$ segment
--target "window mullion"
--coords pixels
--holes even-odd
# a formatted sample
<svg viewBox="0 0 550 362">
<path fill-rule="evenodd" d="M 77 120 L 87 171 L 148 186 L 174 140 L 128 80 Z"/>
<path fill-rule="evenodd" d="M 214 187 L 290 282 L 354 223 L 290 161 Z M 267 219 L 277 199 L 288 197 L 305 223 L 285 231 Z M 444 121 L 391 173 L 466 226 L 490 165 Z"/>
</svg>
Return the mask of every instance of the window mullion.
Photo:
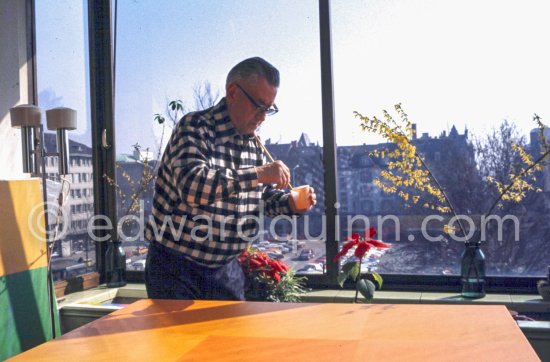
<svg viewBox="0 0 550 362">
<path fill-rule="evenodd" d="M 336 280 L 338 272 L 338 265 L 331 261 L 337 253 L 339 234 L 337 222 L 338 214 L 337 204 L 338 200 L 337 157 L 336 159 L 336 140 L 334 118 L 334 102 L 333 81 L 330 12 L 330 0 L 319 0 L 320 47 L 321 73 L 322 103 L 323 145 L 323 160 L 325 172 L 324 176 L 325 190 L 325 200 L 326 234 L 327 238 L 326 245 L 326 252 L 327 258 L 326 262 L 328 279 L 331 284 L 336 284 Z"/>
<path fill-rule="evenodd" d="M 116 198 L 114 185 L 108 185 L 107 178 L 115 180 L 115 163 L 116 157 L 114 139 L 114 106 L 113 97 L 114 91 L 113 82 L 114 78 L 112 48 L 113 40 L 111 28 L 111 0 L 90 0 L 88 3 L 89 13 L 90 81 L 92 129 L 93 166 L 94 186 L 96 191 L 94 195 L 94 209 L 96 215 L 104 215 L 111 221 L 111 225 L 116 225 Z M 105 278 L 105 251 L 107 246 L 106 242 L 96 242 L 96 257 L 97 269 L 100 273 L 102 283 Z M 116 228 L 95 230 L 94 235 L 99 238 L 109 237 L 108 240 L 116 240 Z"/>
</svg>

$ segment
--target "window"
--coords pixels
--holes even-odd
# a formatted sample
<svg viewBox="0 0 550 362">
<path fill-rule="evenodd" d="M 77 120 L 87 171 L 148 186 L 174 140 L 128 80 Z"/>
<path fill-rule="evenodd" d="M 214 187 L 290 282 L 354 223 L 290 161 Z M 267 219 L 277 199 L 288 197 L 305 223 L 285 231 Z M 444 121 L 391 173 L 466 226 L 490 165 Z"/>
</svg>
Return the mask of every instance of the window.
<svg viewBox="0 0 550 362">
<path fill-rule="evenodd" d="M 284 161 L 292 170 L 293 185 L 312 184 L 318 192 L 319 202 L 315 210 L 294 224 L 281 219 L 268 221 L 255 246 L 281 257 L 297 269 L 325 255 L 324 241 L 305 241 L 321 234 L 321 216 L 324 211 L 323 187 L 322 143 L 318 5 L 316 0 L 296 2 L 276 2 L 269 5 L 268 16 L 250 16 L 250 14 L 266 14 L 266 5 L 255 1 L 229 1 L 197 4 L 178 1 L 167 1 L 161 8 L 154 2 L 120 2 L 118 7 L 116 85 L 117 183 L 123 191 L 118 200 L 118 217 L 125 216 L 130 203 L 129 196 L 136 190 L 135 185 L 160 157 L 175 120 L 168 118 L 162 127 L 154 122 L 154 115 L 158 113 L 166 116 L 168 103 L 173 100 L 181 100 L 186 112 L 210 106 L 209 94 L 215 100 L 225 96 L 225 81 L 228 71 L 238 62 L 249 57 L 259 55 L 274 64 L 281 71 L 281 84 L 276 101 L 281 112 L 265 120 L 259 133 L 273 156 Z M 151 212 L 152 189 L 140 191 L 146 220 Z M 315 257 L 298 261 L 301 248 L 314 250 Z M 126 249 L 134 248 L 144 240 L 128 243 Z M 138 254 L 132 257 L 132 262 L 146 256 Z M 144 163 L 144 154 L 155 162 Z M 313 236 L 307 239 L 306 232 Z"/>
<path fill-rule="evenodd" d="M 536 87 L 549 82 L 549 56 L 543 45 L 549 29 L 541 14 L 549 13 L 544 1 L 518 2 L 428 1 L 331 1 L 338 174 L 339 190 L 326 195 L 338 195 L 340 219 L 340 239 L 364 227 L 357 221 L 349 231 L 346 225 L 348 216 L 365 215 L 376 224 L 377 216 L 397 215 L 400 227 L 389 222 L 379 227 L 379 237 L 395 245 L 375 266 L 383 274 L 418 274 L 443 276 L 457 274 L 461 243 L 428 241 L 422 236 L 420 220 L 427 215 L 425 208 L 409 207 L 391 194 L 385 194 L 373 183 L 390 159 L 374 161 L 367 153 L 380 146 L 382 139 L 362 131 L 352 111 L 379 116 L 399 101 L 416 126 L 414 142 L 442 180 L 452 180 L 450 192 L 460 213 L 479 216 L 479 182 L 493 170 L 480 171 L 475 141 L 485 139 L 505 118 L 525 140 L 528 152 L 536 152 L 538 137 L 530 133 L 534 111 L 548 124 L 548 89 Z M 321 201 L 307 223 L 311 234 L 317 234 L 315 217 L 326 212 L 323 173 L 331 174 L 330 163 L 322 164 L 322 133 L 321 110 L 331 105 L 320 100 L 319 37 L 318 1 L 271 3 L 269 20 L 249 17 L 243 22 L 240 14 L 265 14 L 265 8 L 252 1 L 188 4 L 173 0 L 160 8 L 149 2 L 118 2 L 116 57 L 116 113 L 117 184 L 131 195 L 131 185 L 123 179 L 126 172 L 134 182 L 142 177 L 144 170 L 153 169 L 169 133 L 170 120 L 162 127 L 154 122 L 155 113 L 166 115 L 168 102 L 179 98 L 187 111 L 198 108 L 194 91 L 209 84 L 212 94 L 224 95 L 224 79 L 230 67 L 243 58 L 259 54 L 281 69 L 282 81 L 277 100 L 281 112 L 264 123 L 260 133 L 270 152 L 290 165 L 294 183 L 315 185 Z M 37 48 L 40 104 L 64 105 L 79 109 L 79 118 L 88 127 L 87 98 L 86 14 L 85 6 L 50 1 L 37 3 Z M 489 240 L 483 247 L 488 259 L 488 274 L 498 276 L 541 276 L 550 254 L 542 245 L 549 206 L 550 176 L 548 169 L 537 179 L 543 191 L 506 210 L 521 222 L 519 242 Z M 262 247 L 279 243 L 269 233 L 269 225 L 278 234 L 288 234 L 293 226 L 283 221 L 267 224 Z M 56 72 L 63 61 L 81 69 L 76 77 L 62 77 Z M 151 211 L 152 188 L 140 194 L 146 220 Z M 76 49 L 76 56 L 62 56 L 64 37 L 78 37 L 68 49 Z M 90 146 L 90 131 L 70 133 L 72 140 Z M 71 164 L 88 168 L 92 178 L 91 157 L 83 157 L 80 162 L 71 157 Z M 93 214 L 93 188 L 89 194 L 81 209 Z M 127 214 L 127 200 L 118 196 L 118 218 Z M 70 34 L 55 27 L 76 21 L 80 22 Z M 299 262 L 287 253 L 284 258 L 299 269 L 306 261 Z M 440 233 L 442 224 L 430 223 L 428 233 Z M 323 240 L 313 246 L 318 255 L 325 251 Z M 294 245 L 303 248 L 303 226 Z M 125 245 L 143 250 L 143 239 Z M 84 107 L 72 105 L 74 96 L 84 101 Z M 137 229 L 129 228 L 127 235 L 135 237 Z M 69 90 L 76 82 L 84 84 Z"/>
<path fill-rule="evenodd" d="M 36 45 L 38 102 L 40 107 L 45 110 L 61 106 L 75 109 L 77 113 L 77 130 L 67 132 L 73 149 L 79 149 L 78 155 L 70 152 L 69 173 L 66 178 L 70 183 L 70 196 L 66 201 L 65 211 L 69 220 L 60 225 L 61 234 L 54 247 L 52 262 L 52 268 L 55 280 L 65 279 L 71 276 L 69 272 L 73 266 L 80 264 L 79 260 L 89 260 L 82 268 L 78 268 L 79 273 L 89 272 L 95 270 L 95 247 L 87 232 L 86 222 L 93 214 L 93 200 L 78 199 L 84 187 L 80 183 L 80 172 L 93 173 L 91 162 L 91 141 L 89 107 L 88 55 L 87 24 L 88 24 L 86 3 L 72 0 L 46 0 L 34 2 L 36 15 Z M 58 180 L 57 158 L 53 157 L 47 164 L 47 172 Z M 45 133 L 45 144 L 49 152 L 55 151 L 55 133 Z M 80 213 L 82 207 L 90 208 L 86 215 Z M 85 163 L 81 164 L 82 159 Z"/>
<path fill-rule="evenodd" d="M 372 181 L 385 166 L 383 161 L 376 168 L 347 161 L 382 148 L 385 141 L 376 135 L 361 131 L 354 110 L 364 115 L 382 117 L 382 110 L 388 110 L 396 120 L 400 118 L 392 107 L 399 102 L 421 135 L 412 140 L 446 190 L 458 213 L 467 215 L 477 223 L 497 196 L 486 181 L 486 176 L 504 172 L 502 168 L 491 169 L 483 166 L 481 148 L 495 129 L 498 137 L 501 125 L 508 128 L 531 154 L 536 154 L 538 137 L 530 132 L 537 126 L 531 119 L 536 112 L 546 124 L 550 123 L 549 87 L 543 85 L 550 83 L 550 53 L 542 44 L 547 43 L 550 27 L 543 17 L 550 11 L 548 2 L 496 1 L 346 1 L 332 1 L 334 71 L 339 171 L 352 173 L 340 180 L 340 189 L 346 192 L 349 185 L 366 184 L 377 190 Z M 434 213 L 414 205 L 407 207 L 401 198 L 380 192 L 367 192 L 372 208 L 362 211 L 359 204 L 350 209 L 350 199 L 343 198 L 341 220 L 345 225 L 347 216 L 366 215 L 377 226 L 376 217 L 392 215 L 397 216 L 399 227 L 392 220 L 378 227 L 379 237 L 395 245 L 376 265 L 380 273 L 447 275 L 458 275 L 460 268 L 459 262 L 463 244 L 442 233 L 443 222 L 432 222 L 423 228 L 421 222 Z M 495 213 L 502 217 L 508 215 L 519 223 L 505 222 L 503 236 L 499 239 L 496 224 L 488 224 L 487 240 L 481 244 L 487 258 L 487 274 L 494 276 L 545 276 L 550 253 L 545 246 L 547 232 L 549 172 L 547 168 L 544 174 L 539 174 L 536 186 L 542 189 L 541 194 L 531 193 L 519 204 L 509 204 Z M 441 235 L 448 241 L 429 241 L 429 235 Z M 484 156 L 500 160 L 502 155 L 493 151 Z M 520 235 L 515 241 L 515 229 Z"/>
</svg>

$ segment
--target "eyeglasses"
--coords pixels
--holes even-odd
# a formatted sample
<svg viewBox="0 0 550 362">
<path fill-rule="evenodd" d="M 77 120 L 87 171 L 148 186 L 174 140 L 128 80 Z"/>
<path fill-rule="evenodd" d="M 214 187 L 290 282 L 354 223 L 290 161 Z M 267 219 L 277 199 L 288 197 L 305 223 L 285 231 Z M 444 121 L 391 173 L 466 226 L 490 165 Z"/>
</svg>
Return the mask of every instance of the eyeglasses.
<svg viewBox="0 0 550 362">
<path fill-rule="evenodd" d="M 276 105 L 274 103 L 272 107 L 266 107 L 257 103 L 239 84 L 235 83 L 235 84 L 255 107 L 256 108 L 256 112 L 261 113 L 259 112 L 266 114 L 264 115 L 270 116 L 275 114 L 279 111 Z"/>
</svg>

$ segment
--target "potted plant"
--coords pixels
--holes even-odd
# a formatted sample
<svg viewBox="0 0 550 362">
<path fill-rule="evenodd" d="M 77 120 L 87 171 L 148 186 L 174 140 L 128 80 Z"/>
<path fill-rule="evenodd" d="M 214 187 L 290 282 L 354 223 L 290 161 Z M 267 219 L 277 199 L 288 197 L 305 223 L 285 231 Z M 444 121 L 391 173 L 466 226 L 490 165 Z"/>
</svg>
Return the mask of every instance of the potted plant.
<svg viewBox="0 0 550 362">
<path fill-rule="evenodd" d="M 276 260 L 271 258 L 267 254 L 249 246 L 239 257 L 239 261 L 246 276 L 245 294 L 246 300 L 253 301 L 294 302 L 299 302 L 302 294 L 306 292 L 305 285 L 306 277 L 297 277 L 293 269 L 281 260 Z"/>
<path fill-rule="evenodd" d="M 343 288 L 345 280 L 352 279 L 355 283 L 355 292 L 354 303 L 357 303 L 359 292 L 367 301 L 371 301 L 374 297 L 374 293 L 376 288 L 373 282 L 361 276 L 361 267 L 363 259 L 371 249 L 387 249 L 392 246 L 379 240 L 373 239 L 377 232 L 375 228 L 371 227 L 362 236 L 358 233 L 353 233 L 333 260 L 336 264 L 342 257 L 347 257 L 343 263 L 338 278 L 338 283 Z M 370 270 L 369 273 L 377 283 L 380 289 L 382 286 L 383 280 L 381 276 L 374 271 Z M 347 255 L 350 251 L 354 251 L 352 255 Z"/>
</svg>

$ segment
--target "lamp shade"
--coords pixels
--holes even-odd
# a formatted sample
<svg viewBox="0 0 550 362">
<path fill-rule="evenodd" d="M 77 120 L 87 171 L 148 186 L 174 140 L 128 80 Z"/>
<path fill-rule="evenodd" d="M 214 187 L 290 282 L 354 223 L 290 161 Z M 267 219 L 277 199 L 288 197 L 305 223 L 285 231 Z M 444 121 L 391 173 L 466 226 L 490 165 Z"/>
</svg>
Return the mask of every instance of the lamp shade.
<svg viewBox="0 0 550 362">
<path fill-rule="evenodd" d="M 58 107 L 46 111 L 47 125 L 48 130 L 54 130 L 63 129 L 72 130 L 76 129 L 77 123 L 77 114 L 76 110 L 70 108 L 62 107 Z"/>
<path fill-rule="evenodd" d="M 39 127 L 41 123 L 41 112 L 40 108 L 34 105 L 27 105 L 19 105 L 15 107 L 10 108 L 10 113 L 11 123 L 12 127 L 16 128 L 27 127 Z"/>
</svg>

